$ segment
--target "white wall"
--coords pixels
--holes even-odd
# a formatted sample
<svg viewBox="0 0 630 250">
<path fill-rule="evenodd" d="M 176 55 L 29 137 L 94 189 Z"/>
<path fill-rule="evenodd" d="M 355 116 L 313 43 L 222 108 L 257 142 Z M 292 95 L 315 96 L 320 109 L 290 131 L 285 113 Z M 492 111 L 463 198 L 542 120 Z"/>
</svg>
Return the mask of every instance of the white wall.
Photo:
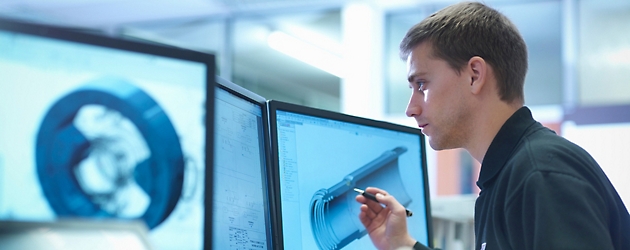
<svg viewBox="0 0 630 250">
<path fill-rule="evenodd" d="M 600 165 L 619 193 L 627 208 L 630 203 L 630 163 L 630 123 L 609 124 L 601 125 L 576 125 L 572 122 L 565 122 L 562 127 L 562 135 L 569 140 L 577 144 L 587 150 Z"/>
</svg>

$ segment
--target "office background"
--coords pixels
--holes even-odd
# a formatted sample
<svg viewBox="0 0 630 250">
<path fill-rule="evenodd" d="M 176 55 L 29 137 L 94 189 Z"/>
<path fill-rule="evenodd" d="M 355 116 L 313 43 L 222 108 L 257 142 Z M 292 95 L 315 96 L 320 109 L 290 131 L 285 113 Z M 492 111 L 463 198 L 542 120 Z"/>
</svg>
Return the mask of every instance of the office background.
<svg viewBox="0 0 630 250">
<path fill-rule="evenodd" d="M 217 54 L 219 75 L 267 98 L 289 102 L 412 126 L 415 121 L 404 116 L 409 93 L 406 80 L 406 64 L 398 58 L 398 43 L 409 27 L 442 7 L 458 1 L 442 0 L 194 0 L 141 0 L 133 1 L 111 0 L 5 0 L 0 3 L 0 16 L 66 26 L 70 28 L 188 48 Z M 521 31 L 529 50 L 529 69 L 525 84 L 526 105 L 532 108 L 535 118 L 592 153 L 618 190 L 626 204 L 630 204 L 630 184 L 626 182 L 630 174 L 630 0 L 487 0 L 483 1 L 507 15 Z M 429 177 L 436 215 L 466 221 L 472 214 L 472 201 L 478 190 L 475 185 L 479 165 L 465 152 L 458 150 L 435 152 L 429 149 Z M 449 210 L 451 202 L 466 204 L 456 211 Z M 462 238 L 465 231 L 458 223 L 457 237 Z"/>
</svg>

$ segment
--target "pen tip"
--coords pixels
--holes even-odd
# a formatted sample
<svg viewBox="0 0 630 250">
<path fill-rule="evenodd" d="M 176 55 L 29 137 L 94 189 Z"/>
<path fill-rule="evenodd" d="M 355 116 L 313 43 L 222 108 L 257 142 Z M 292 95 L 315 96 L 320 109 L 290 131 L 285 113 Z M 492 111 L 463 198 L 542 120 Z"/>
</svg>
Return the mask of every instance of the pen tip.
<svg viewBox="0 0 630 250">
<path fill-rule="evenodd" d="M 354 188 L 354 192 L 355 191 L 359 193 L 363 193 L 364 191 L 358 188 Z"/>
</svg>

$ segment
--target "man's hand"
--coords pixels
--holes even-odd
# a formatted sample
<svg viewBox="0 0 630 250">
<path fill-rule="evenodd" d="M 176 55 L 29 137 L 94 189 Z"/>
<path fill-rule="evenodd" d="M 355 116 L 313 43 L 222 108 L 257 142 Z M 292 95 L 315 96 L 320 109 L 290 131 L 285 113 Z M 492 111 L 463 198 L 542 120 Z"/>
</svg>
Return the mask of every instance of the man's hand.
<svg viewBox="0 0 630 250">
<path fill-rule="evenodd" d="M 376 247 L 381 250 L 388 250 L 397 249 L 403 247 L 412 247 L 416 242 L 408 233 L 406 221 L 407 219 L 405 208 L 392 196 L 385 191 L 374 187 L 369 187 L 364 191 L 375 195 L 380 204 L 368 199 L 361 195 L 357 195 L 356 201 L 362 203 L 359 218 L 362 223 L 366 228 L 369 236 Z"/>
</svg>

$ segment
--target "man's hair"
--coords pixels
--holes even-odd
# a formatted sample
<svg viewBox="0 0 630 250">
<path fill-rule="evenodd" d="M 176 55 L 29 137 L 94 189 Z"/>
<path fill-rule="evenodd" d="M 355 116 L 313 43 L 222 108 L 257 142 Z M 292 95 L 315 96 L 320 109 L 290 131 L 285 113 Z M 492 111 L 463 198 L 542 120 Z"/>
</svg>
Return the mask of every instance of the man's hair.
<svg viewBox="0 0 630 250">
<path fill-rule="evenodd" d="M 498 89 L 501 100 L 510 103 L 517 101 L 524 102 L 523 86 L 527 69 L 527 49 L 524 41 L 514 24 L 502 14 L 495 10 L 480 3 L 472 2 L 462 2 L 445 8 L 433 14 L 411 28 L 400 43 L 400 56 L 405 61 L 413 49 L 422 43 L 429 42 L 433 51 L 431 55 L 444 60 L 455 70 L 459 73 L 472 57 L 477 56 L 481 57 L 493 68 L 498 84 Z"/>
</svg>

